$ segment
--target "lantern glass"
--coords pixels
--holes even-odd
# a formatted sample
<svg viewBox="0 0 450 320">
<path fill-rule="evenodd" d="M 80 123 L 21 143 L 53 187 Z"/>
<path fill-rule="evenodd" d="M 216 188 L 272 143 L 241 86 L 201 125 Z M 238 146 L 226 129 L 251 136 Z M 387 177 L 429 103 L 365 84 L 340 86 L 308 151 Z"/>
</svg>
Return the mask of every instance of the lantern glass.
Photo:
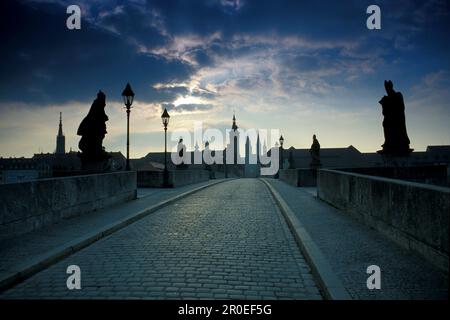
<svg viewBox="0 0 450 320">
<path fill-rule="evenodd" d="M 134 98 L 133 96 L 123 96 L 123 100 L 125 105 L 128 106 L 128 105 L 131 106 L 133 102 Z"/>
<path fill-rule="evenodd" d="M 165 107 L 163 114 L 161 116 L 162 122 L 165 128 L 167 127 L 169 123 L 170 115 L 168 113 L 166 108 Z"/>
<path fill-rule="evenodd" d="M 128 107 L 132 105 L 134 99 L 134 95 L 135 95 L 131 88 L 130 84 L 128 82 L 125 88 L 122 93 L 123 100 L 125 105 Z"/>
</svg>

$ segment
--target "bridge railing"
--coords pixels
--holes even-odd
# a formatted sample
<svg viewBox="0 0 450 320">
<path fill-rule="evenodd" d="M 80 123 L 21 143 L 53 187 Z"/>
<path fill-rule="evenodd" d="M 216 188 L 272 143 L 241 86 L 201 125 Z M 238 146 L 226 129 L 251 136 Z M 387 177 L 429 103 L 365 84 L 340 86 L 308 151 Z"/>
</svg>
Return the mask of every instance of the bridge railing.
<svg viewBox="0 0 450 320">
<path fill-rule="evenodd" d="M 448 273 L 449 259 L 449 225 L 450 203 L 450 188 L 436 186 L 400 180 L 365 175 L 334 170 L 319 170 L 317 185 L 319 198 L 353 216 L 358 220 L 382 233 L 402 246 L 419 254 L 440 268 Z"/>
<path fill-rule="evenodd" d="M 33 181 L 0 185 L 0 239 L 18 235 L 41 228 L 65 218 L 91 211 L 136 198 L 136 172 L 119 172 L 37 180 Z"/>
</svg>

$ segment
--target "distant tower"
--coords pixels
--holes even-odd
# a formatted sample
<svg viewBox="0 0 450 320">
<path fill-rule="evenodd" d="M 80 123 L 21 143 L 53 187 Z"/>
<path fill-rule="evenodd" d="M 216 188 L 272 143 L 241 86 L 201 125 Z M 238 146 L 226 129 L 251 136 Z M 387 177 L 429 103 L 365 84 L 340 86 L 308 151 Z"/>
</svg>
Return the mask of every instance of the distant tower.
<svg viewBox="0 0 450 320">
<path fill-rule="evenodd" d="M 62 124 L 62 114 L 60 111 L 60 118 L 58 134 L 56 140 L 56 149 L 55 153 L 58 154 L 65 154 L 65 137 L 63 133 Z"/>
<path fill-rule="evenodd" d="M 248 135 L 246 140 L 245 147 L 245 164 L 250 164 L 250 157 L 252 153 L 251 143 Z"/>
<path fill-rule="evenodd" d="M 233 163 L 236 164 L 238 163 L 238 159 L 240 159 L 239 148 L 239 135 L 238 126 L 236 125 L 236 121 L 235 114 L 233 114 L 233 120 L 232 129 L 230 132 L 230 148 L 232 145 L 234 153 L 233 154 Z"/>
<path fill-rule="evenodd" d="M 257 134 L 256 151 L 256 163 L 259 164 L 260 162 L 260 154 L 261 156 L 260 149 L 260 143 L 259 130 Z"/>
<path fill-rule="evenodd" d="M 237 127 L 236 122 L 235 114 L 233 114 L 233 119 L 232 130 L 235 131 L 238 129 L 238 125 Z"/>
</svg>

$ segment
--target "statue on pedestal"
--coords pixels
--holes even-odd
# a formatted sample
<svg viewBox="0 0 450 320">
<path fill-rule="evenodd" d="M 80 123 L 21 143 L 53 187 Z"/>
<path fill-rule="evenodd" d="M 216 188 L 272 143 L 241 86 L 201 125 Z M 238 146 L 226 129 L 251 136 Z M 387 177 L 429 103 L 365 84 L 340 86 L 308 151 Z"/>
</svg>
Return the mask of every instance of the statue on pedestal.
<svg viewBox="0 0 450 320">
<path fill-rule="evenodd" d="M 92 104 L 88 114 L 82 121 L 79 126 L 77 133 L 81 138 L 79 142 L 79 149 L 83 152 L 79 154 L 82 164 L 82 169 L 88 171 L 99 172 L 108 170 L 108 160 L 110 157 L 104 149 L 102 142 L 107 132 L 106 129 L 106 121 L 108 121 L 108 117 L 105 113 L 106 97 L 102 91 L 99 91 L 96 98 Z"/>
<path fill-rule="evenodd" d="M 320 157 L 320 144 L 316 137 L 315 133 L 313 136 L 313 142 L 310 149 L 311 160 L 310 167 L 314 169 L 316 169 L 321 166 Z"/>
<path fill-rule="evenodd" d="M 186 146 L 183 142 L 183 138 L 180 137 L 177 147 L 177 150 L 178 156 L 181 161 L 181 163 L 177 165 L 176 166 L 177 169 L 184 169 L 186 168 L 186 164 L 184 163 L 184 159 L 186 150 Z"/>
<path fill-rule="evenodd" d="M 407 156 L 414 150 L 409 148 L 410 142 L 407 133 L 405 115 L 405 107 L 403 97 L 401 93 L 394 90 L 392 81 L 389 80 L 384 82 L 385 89 L 387 94 L 379 102 L 382 106 L 382 111 L 384 118 L 383 125 L 385 141 L 378 153 L 384 156 L 391 157 L 402 157 Z"/>
</svg>

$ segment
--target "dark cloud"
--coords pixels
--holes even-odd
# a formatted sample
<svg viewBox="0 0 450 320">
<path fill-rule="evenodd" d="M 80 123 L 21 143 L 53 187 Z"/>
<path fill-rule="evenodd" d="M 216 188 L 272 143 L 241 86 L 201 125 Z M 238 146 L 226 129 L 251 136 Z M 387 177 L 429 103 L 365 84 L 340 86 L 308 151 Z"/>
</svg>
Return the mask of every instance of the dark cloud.
<svg viewBox="0 0 450 320">
<path fill-rule="evenodd" d="M 288 87 L 306 73 L 318 73 L 328 70 L 324 77 L 333 77 L 333 69 L 342 77 L 352 79 L 358 74 L 367 74 L 374 68 L 391 73 L 390 62 L 399 59 L 405 64 L 417 64 L 417 56 L 408 52 L 403 55 L 401 50 L 407 50 L 413 42 L 417 49 L 428 58 L 423 69 L 449 69 L 447 55 L 450 43 L 444 40 L 449 29 L 448 2 L 435 0 L 423 1 L 407 0 L 393 1 L 376 1 L 382 8 L 382 30 L 372 33 L 365 28 L 366 7 L 374 1 L 275 1 L 210 0 L 198 1 L 172 0 L 80 2 L 88 15 L 82 19 L 82 31 L 69 31 L 65 26 L 67 0 L 54 1 L 0 1 L 0 36 L 3 44 L 0 53 L 0 102 L 19 101 L 40 104 L 90 100 L 98 89 L 105 90 L 108 99 L 118 99 L 125 83 L 130 82 L 140 100 L 154 103 L 173 102 L 177 97 L 189 94 L 210 99 L 216 97 L 217 93 L 196 89 L 190 93 L 186 87 L 153 88 L 156 83 L 186 83 L 202 68 L 214 68 L 220 61 L 236 59 L 259 52 L 265 52 L 287 70 L 279 75 L 279 82 Z M 245 89 L 257 88 L 262 82 L 271 83 L 273 74 L 256 73 L 242 76 L 236 82 Z M 305 41 L 292 49 L 279 39 L 300 36 Z M 337 76 L 333 80 L 337 83 L 343 81 Z M 426 71 L 416 69 L 417 73 Z M 353 43 L 350 47 L 344 43 Z"/>
<path fill-rule="evenodd" d="M 171 81 L 183 81 L 189 78 L 193 71 L 191 67 L 179 61 L 168 61 L 162 58 L 137 52 L 136 46 L 130 42 L 127 34 L 119 36 L 86 21 L 82 20 L 82 29 L 78 31 L 70 31 L 65 26 L 66 13 L 65 8 L 57 4 L 34 4 L 30 6 L 15 2 L 1 2 L 0 9 L 2 14 L 1 19 L 0 35 L 2 40 L 2 49 L 0 55 L 1 80 L 0 101 L 12 101 L 35 102 L 40 104 L 88 100 L 98 89 L 102 89 L 110 99 L 119 99 L 124 86 L 127 82 L 131 83 L 138 98 L 150 102 L 160 102 L 172 99 L 179 94 L 179 90 L 154 90 L 150 87 L 155 83 Z M 163 36 L 149 32 L 148 39 L 156 44 L 158 40 L 150 40 Z"/>
</svg>

